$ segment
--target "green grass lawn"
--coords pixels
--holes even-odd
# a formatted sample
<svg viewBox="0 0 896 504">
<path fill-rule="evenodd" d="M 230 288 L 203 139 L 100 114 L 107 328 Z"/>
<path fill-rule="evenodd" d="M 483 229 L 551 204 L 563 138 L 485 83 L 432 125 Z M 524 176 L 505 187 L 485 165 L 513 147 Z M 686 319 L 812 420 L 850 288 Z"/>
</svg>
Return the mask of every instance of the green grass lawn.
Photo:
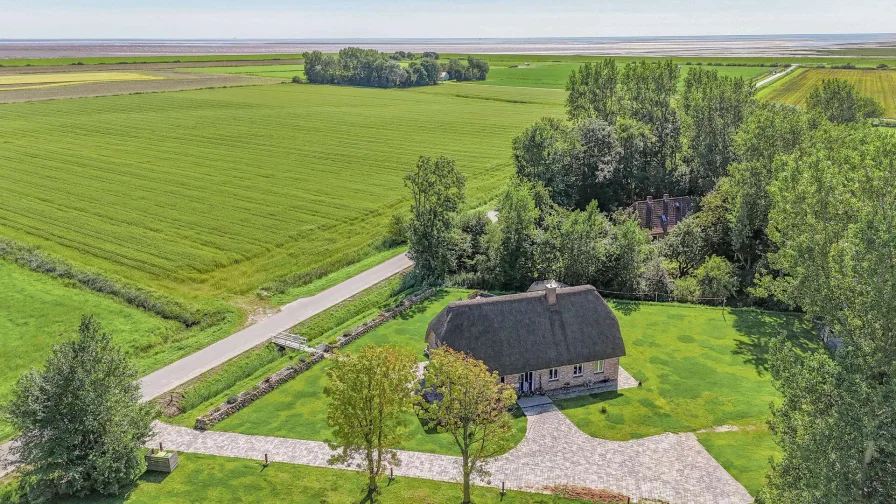
<svg viewBox="0 0 896 504">
<path fill-rule="evenodd" d="M 560 401 L 557 406 L 583 431 L 595 437 L 614 440 L 628 440 L 669 432 L 688 432 L 723 425 L 749 426 L 763 428 L 769 413 L 769 404 L 779 399 L 767 369 L 767 350 L 773 338 L 787 337 L 804 349 L 818 348 L 806 324 L 797 315 L 745 309 L 726 309 L 685 305 L 642 303 L 638 304 L 614 303 L 627 351 L 620 364 L 637 379 L 644 381 L 642 387 Z M 745 444 L 740 445 L 740 458 L 731 461 L 728 468 L 735 477 L 747 475 L 741 483 L 753 484 L 753 468 L 767 463 L 767 439 L 755 450 L 744 435 Z"/>
<path fill-rule="evenodd" d="M 238 503 L 287 502 L 295 504 L 356 504 L 364 498 L 366 491 L 366 477 L 360 472 L 274 463 L 263 469 L 261 461 L 192 454 L 180 454 L 180 466 L 170 475 L 146 472 L 126 495 L 113 498 L 74 499 L 61 502 L 103 504 L 126 503 L 132 504 L 181 503 Z M 462 494 L 461 485 L 413 478 L 398 477 L 390 484 L 385 479 L 376 502 L 387 504 L 453 504 L 460 501 Z M 502 497 L 498 489 L 487 487 L 473 487 L 472 498 L 478 504 L 584 504 L 588 502 L 540 494 L 510 491 Z"/>
<path fill-rule="evenodd" d="M 214 427 L 218 430 L 249 434 L 326 441 L 332 441 L 332 432 L 326 421 L 328 401 L 322 392 L 327 382 L 326 372 L 330 364 L 325 361 L 257 401 Z M 352 343 L 344 350 L 350 352 L 368 345 L 395 345 L 414 353 L 419 362 L 425 360 L 423 353 L 426 328 L 430 321 L 449 302 L 466 298 L 470 291 L 449 289 L 419 305 L 395 320 L 385 324 Z M 443 433 L 427 432 L 415 415 L 409 415 L 408 419 L 411 427 L 408 440 L 399 447 L 406 450 L 448 454 L 456 454 L 456 447 L 451 437 Z M 514 444 L 518 443 L 525 436 L 526 418 L 521 416 L 514 419 L 516 430 Z"/>
<path fill-rule="evenodd" d="M 0 235 L 34 244 L 74 262 L 176 295 L 227 298 L 247 296 L 268 282 L 331 265 L 344 266 L 346 257 L 357 257 L 358 251 L 373 253 L 393 212 L 408 205 L 409 196 L 402 180 L 421 154 L 452 156 L 468 179 L 468 198 L 472 206 L 492 200 L 512 173 L 511 139 L 540 116 L 563 114 L 563 106 L 465 98 L 406 90 L 389 90 L 328 86 L 281 84 L 274 85 L 8 104 L 0 106 L 0 128 L 6 133 L 0 144 L 0 193 L 6 196 L 0 210 Z"/>
<path fill-rule="evenodd" d="M 166 335 L 174 335 L 184 330 L 179 324 L 163 320 L 148 313 L 125 305 L 111 298 L 68 285 L 63 282 L 0 260 L 0 354 L 3 363 L 0 367 L 0 404 L 8 399 L 10 390 L 20 375 L 34 365 L 41 365 L 52 350 L 53 345 L 76 336 L 82 314 L 93 314 L 113 336 L 114 340 L 136 359 L 140 357 L 140 348 Z M 0 422 L 0 440 L 7 439 L 14 433 L 7 424 Z"/>
<path fill-rule="evenodd" d="M 760 427 L 753 430 L 745 430 L 726 432 L 714 432 L 698 433 L 697 438 L 707 451 L 755 497 L 764 484 L 770 458 L 780 460 L 780 451 L 767 427 Z"/>
</svg>

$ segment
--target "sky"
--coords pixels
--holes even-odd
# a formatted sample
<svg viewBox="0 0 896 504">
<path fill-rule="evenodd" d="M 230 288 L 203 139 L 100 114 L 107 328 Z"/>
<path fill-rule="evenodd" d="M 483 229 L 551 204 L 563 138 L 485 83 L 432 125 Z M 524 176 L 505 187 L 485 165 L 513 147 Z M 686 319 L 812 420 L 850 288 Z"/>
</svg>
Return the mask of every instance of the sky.
<svg viewBox="0 0 896 504">
<path fill-rule="evenodd" d="M 0 0 L 0 39 L 43 38 L 282 38 L 297 39 L 320 38 L 498 38 L 521 37 L 588 37 L 769 34 L 879 33 L 896 31 L 896 0 L 883 0 L 478 0 L 444 1 L 428 0 L 263 0 L 247 1 L 225 0 Z"/>
</svg>

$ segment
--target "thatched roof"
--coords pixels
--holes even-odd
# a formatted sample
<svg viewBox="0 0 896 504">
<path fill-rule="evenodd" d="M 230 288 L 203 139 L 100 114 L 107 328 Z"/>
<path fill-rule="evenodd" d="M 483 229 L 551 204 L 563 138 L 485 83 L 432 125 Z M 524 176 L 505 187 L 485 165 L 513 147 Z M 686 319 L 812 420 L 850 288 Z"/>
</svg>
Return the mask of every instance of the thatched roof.
<svg viewBox="0 0 896 504">
<path fill-rule="evenodd" d="M 552 290 L 545 290 L 511 295 L 454 302 L 450 304 L 430 323 L 427 333 L 427 343 L 431 349 L 446 344 L 456 350 L 468 353 L 479 359 L 501 376 L 623 356 L 625 351 L 618 322 L 615 315 L 594 287 L 588 285 L 553 290 L 556 294 L 556 303 L 552 305 L 548 302 Z"/>
<path fill-rule="evenodd" d="M 538 280 L 533 282 L 527 290 L 527 292 L 543 291 L 550 287 L 559 288 L 568 288 L 569 286 L 561 282 L 554 280 Z"/>
</svg>

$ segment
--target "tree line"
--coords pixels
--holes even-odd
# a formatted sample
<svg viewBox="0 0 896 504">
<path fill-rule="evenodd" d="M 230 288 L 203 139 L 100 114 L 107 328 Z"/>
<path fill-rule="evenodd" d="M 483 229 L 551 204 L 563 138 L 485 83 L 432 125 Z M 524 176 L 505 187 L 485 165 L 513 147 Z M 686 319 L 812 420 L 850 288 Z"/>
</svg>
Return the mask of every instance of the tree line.
<svg viewBox="0 0 896 504">
<path fill-rule="evenodd" d="M 325 54 L 319 51 L 307 52 L 303 54 L 305 75 L 308 82 L 318 84 L 331 84 L 386 88 L 423 86 L 439 84 L 444 73 L 446 79 L 461 81 L 470 80 L 485 80 L 490 69 L 486 61 L 471 57 L 464 59 L 452 59 L 446 63 L 439 63 L 437 52 L 424 52 L 422 61 L 411 61 L 406 68 L 397 61 L 415 58 L 413 54 L 399 51 L 391 55 L 371 49 L 349 47 L 341 49 L 336 56 Z"/>
</svg>

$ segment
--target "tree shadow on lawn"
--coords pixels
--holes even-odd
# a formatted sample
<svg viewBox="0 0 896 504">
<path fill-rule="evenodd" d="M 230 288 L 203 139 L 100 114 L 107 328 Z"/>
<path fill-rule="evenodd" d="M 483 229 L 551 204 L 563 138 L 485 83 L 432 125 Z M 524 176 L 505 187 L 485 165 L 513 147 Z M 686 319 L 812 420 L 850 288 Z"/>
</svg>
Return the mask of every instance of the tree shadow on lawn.
<svg viewBox="0 0 896 504">
<path fill-rule="evenodd" d="M 641 302 L 632 300 L 609 299 L 609 304 L 614 311 L 620 313 L 625 316 L 629 316 L 641 309 Z"/>
<path fill-rule="evenodd" d="M 799 353 L 807 353 L 824 349 L 823 345 L 801 314 L 766 311 L 754 309 L 736 309 L 731 312 L 734 317 L 733 328 L 747 339 L 740 338 L 736 339 L 734 354 L 744 356 L 745 362 L 754 366 L 758 374 L 762 376 L 769 371 L 769 355 L 772 343 L 781 338 L 787 339 Z"/>
</svg>

